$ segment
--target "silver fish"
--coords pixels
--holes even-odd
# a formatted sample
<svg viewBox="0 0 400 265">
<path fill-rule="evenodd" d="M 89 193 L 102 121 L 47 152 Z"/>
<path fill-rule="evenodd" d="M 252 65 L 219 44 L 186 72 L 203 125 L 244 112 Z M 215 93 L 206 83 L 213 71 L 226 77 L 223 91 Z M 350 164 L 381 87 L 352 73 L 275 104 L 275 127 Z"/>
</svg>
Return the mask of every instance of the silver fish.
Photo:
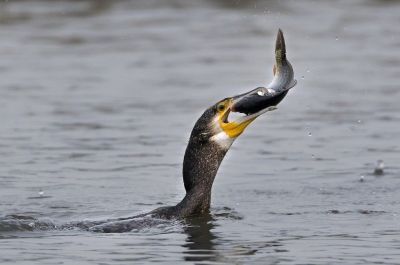
<svg viewBox="0 0 400 265">
<path fill-rule="evenodd" d="M 265 87 L 259 87 L 247 93 L 236 96 L 237 101 L 234 106 L 235 111 L 248 114 L 252 114 L 267 108 L 271 110 L 285 97 L 289 89 L 293 88 L 297 82 L 294 78 L 294 73 L 293 68 L 286 56 L 286 46 L 282 31 L 279 29 L 277 36 L 275 48 L 275 63 L 273 69 L 274 76 L 270 84 Z"/>
</svg>

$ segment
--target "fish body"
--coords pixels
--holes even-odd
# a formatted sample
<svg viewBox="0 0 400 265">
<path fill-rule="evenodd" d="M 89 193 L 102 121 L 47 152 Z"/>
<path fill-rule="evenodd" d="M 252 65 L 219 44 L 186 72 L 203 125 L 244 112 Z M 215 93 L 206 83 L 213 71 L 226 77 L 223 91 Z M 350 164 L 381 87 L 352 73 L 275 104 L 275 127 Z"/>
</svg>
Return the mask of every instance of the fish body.
<svg viewBox="0 0 400 265">
<path fill-rule="evenodd" d="M 282 31 L 279 28 L 275 48 L 275 63 L 273 69 L 274 76 L 271 82 L 265 87 L 259 87 L 245 94 L 239 95 L 236 97 L 241 101 L 236 103 L 234 109 L 239 112 L 250 114 L 256 113 L 264 109 L 275 107 L 286 95 L 289 90 L 295 86 L 297 82 L 294 78 L 294 73 L 293 68 L 286 56 L 286 46 Z"/>
</svg>

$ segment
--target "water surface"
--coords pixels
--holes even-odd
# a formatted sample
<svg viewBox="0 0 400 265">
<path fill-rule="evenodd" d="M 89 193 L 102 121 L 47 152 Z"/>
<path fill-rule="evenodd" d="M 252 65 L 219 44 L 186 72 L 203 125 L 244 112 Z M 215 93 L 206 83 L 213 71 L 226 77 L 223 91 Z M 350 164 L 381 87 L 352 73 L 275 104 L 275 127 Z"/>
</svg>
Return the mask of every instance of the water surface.
<svg viewBox="0 0 400 265">
<path fill-rule="evenodd" d="M 400 125 L 399 83 L 400 63 L 400 3 L 396 1 L 205 1 L 144 1 L 0 1 L 0 97 L 1 111 L 0 144 L 0 264 L 127 264 L 148 262 L 214 264 L 400 264 L 400 166 Z M 294 67 L 298 84 L 274 112 L 268 113 L 254 122 L 235 143 L 222 164 L 214 185 L 211 215 L 196 219 L 168 222 L 122 234 L 91 233 L 77 229 L 61 230 L 56 227 L 72 221 L 99 220 L 142 213 L 161 206 L 177 204 L 184 195 L 181 173 L 181 161 L 192 126 L 203 110 L 222 98 L 240 93 L 268 83 L 272 76 L 274 37 L 279 26 L 285 33 L 289 58 Z M 385 175 L 377 177 L 372 174 L 377 159 L 385 160 Z"/>
</svg>

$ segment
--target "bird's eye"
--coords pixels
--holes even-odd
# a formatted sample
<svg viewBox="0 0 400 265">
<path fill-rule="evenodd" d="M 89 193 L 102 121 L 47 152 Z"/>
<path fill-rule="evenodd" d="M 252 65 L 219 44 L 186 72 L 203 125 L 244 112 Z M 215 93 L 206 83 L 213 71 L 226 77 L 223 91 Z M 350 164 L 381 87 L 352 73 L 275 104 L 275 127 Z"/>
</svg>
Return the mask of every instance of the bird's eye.
<svg viewBox="0 0 400 265">
<path fill-rule="evenodd" d="M 221 103 L 217 105 L 217 110 L 219 111 L 223 111 L 225 109 L 225 105 L 222 103 Z"/>
</svg>

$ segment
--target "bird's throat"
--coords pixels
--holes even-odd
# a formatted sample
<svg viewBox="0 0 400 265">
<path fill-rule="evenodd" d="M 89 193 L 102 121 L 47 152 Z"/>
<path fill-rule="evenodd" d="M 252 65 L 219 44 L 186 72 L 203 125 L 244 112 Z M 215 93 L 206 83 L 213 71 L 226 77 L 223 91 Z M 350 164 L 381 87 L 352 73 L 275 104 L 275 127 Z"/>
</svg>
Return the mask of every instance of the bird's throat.
<svg viewBox="0 0 400 265">
<path fill-rule="evenodd" d="M 203 213 L 208 211 L 210 206 L 212 186 L 220 165 L 227 151 L 227 149 L 222 148 L 219 144 L 213 141 L 199 141 L 195 138 L 191 138 L 187 147 L 184 158 L 183 167 L 183 178 L 186 191 L 186 196 L 177 206 L 179 211 L 182 211 L 183 215 L 194 215 Z"/>
</svg>

